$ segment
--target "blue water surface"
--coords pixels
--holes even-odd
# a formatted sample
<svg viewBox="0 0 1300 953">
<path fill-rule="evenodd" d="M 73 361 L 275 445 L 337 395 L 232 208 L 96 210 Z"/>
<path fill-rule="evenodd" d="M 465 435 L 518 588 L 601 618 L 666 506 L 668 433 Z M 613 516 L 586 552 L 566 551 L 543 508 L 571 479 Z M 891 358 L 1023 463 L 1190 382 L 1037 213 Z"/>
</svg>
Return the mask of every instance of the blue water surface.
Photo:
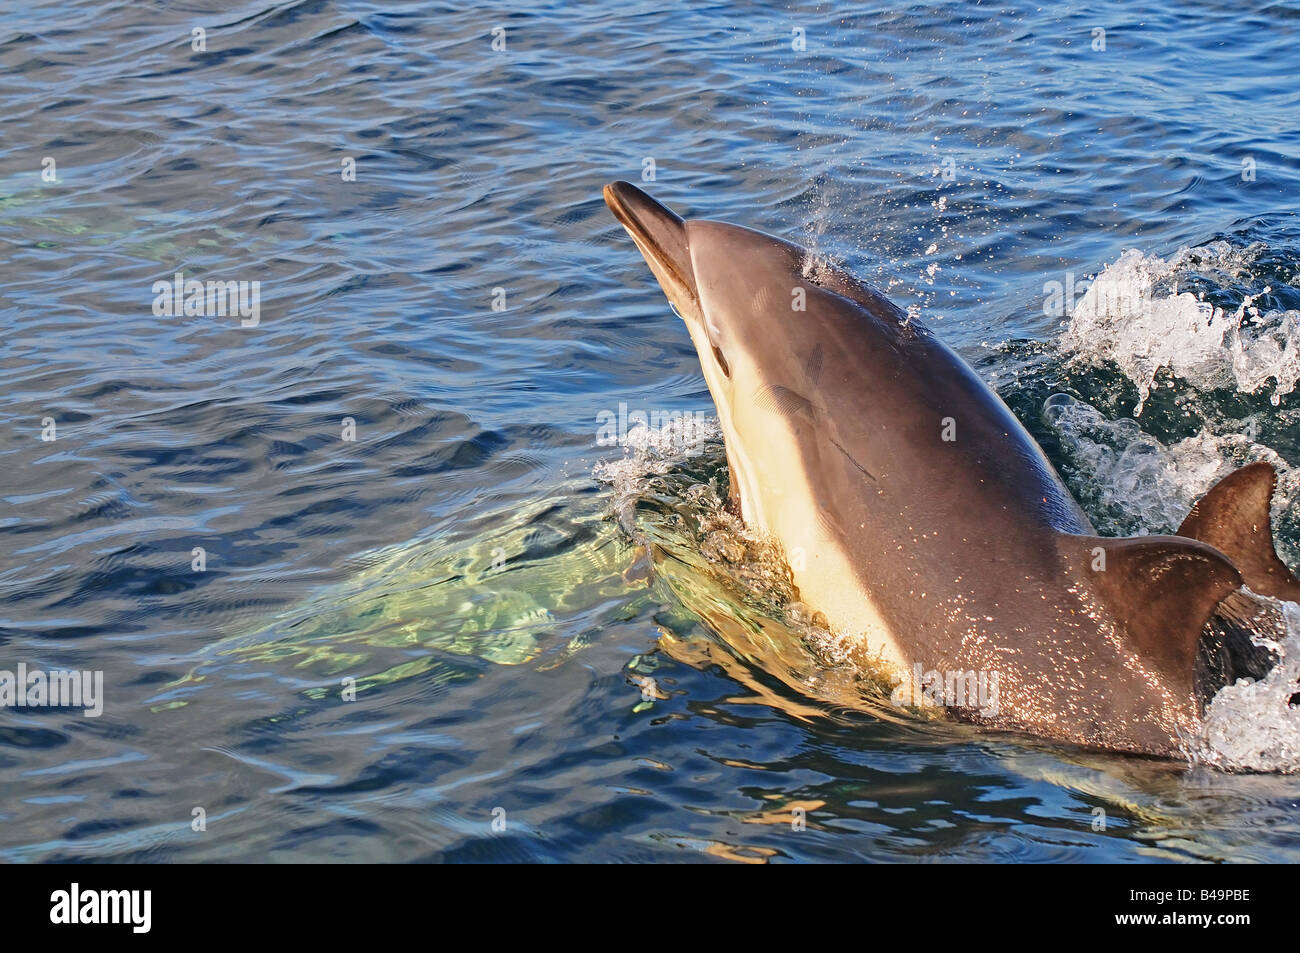
<svg viewBox="0 0 1300 953">
<path fill-rule="evenodd" d="M 1217 2 L 890 5 L 542 3 L 516 7 L 351 0 L 185 4 L 73 0 L 42 9 L 6 2 L 0 16 L 0 666 L 102 671 L 104 714 L 34 708 L 0 710 L 0 856 L 6 860 L 1065 861 L 1297 860 L 1299 780 L 1079 752 L 1006 736 L 938 744 L 861 715 L 821 710 L 772 678 L 658 649 L 664 628 L 685 625 L 668 595 L 635 580 L 633 547 L 597 546 L 615 583 L 571 599 L 596 570 L 548 571 L 619 525 L 579 518 L 611 503 L 592 467 L 622 451 L 596 445 L 597 415 L 620 405 L 712 412 L 691 342 L 600 194 L 606 181 L 632 179 L 686 216 L 720 218 L 788 237 L 854 269 L 931 323 L 1030 420 L 1062 380 L 1118 417 L 1132 410 L 1133 386 L 1112 368 L 1066 374 L 1050 354 L 1064 319 L 1044 312 L 1044 285 L 1099 272 L 1131 247 L 1156 256 L 1217 240 L 1264 245 L 1276 307 L 1299 305 L 1300 9 Z M 443 621 L 384 640 L 333 632 L 305 651 L 226 652 L 223 648 L 357 580 L 386 550 L 415 542 L 437 548 L 421 576 L 467 624 L 451 645 Z M 187 278 L 260 282 L 258 317 L 155 314 L 155 283 Z M 534 571 L 558 594 L 528 650 L 483 641 L 536 609 L 499 609 Z M 501 533 L 518 543 L 498 584 L 466 585 Z M 1222 422 L 1201 407 L 1195 420 L 1150 417 L 1164 442 Z M 1297 400 L 1233 395 L 1287 430 Z M 663 696 L 641 706 L 647 657 Z M 1272 449 L 1300 464 L 1293 436 Z"/>
</svg>

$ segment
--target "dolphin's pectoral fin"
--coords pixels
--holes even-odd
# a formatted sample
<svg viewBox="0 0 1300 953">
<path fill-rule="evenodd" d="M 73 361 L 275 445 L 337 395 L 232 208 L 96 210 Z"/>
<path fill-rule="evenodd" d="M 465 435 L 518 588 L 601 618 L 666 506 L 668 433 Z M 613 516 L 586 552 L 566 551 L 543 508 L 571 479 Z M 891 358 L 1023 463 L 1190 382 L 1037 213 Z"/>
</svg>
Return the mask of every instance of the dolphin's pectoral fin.
<svg viewBox="0 0 1300 953">
<path fill-rule="evenodd" d="M 1211 488 L 1194 506 L 1177 531 L 1178 535 L 1203 541 L 1217 548 L 1230 558 L 1240 571 L 1247 586 L 1255 593 L 1294 602 L 1300 602 L 1300 583 L 1278 556 L 1274 547 L 1270 511 L 1271 498 L 1276 485 L 1276 472 L 1270 463 L 1259 462 L 1234 471 Z"/>
<path fill-rule="evenodd" d="M 1062 536 L 1060 546 L 1078 576 L 1085 578 L 1109 615 L 1123 628 L 1130 648 L 1147 661 L 1184 697 L 1194 692 L 1198 644 L 1204 628 L 1219 602 L 1242 586 L 1242 576 L 1222 552 L 1205 543 L 1175 536 L 1151 536 L 1124 538 Z"/>
</svg>

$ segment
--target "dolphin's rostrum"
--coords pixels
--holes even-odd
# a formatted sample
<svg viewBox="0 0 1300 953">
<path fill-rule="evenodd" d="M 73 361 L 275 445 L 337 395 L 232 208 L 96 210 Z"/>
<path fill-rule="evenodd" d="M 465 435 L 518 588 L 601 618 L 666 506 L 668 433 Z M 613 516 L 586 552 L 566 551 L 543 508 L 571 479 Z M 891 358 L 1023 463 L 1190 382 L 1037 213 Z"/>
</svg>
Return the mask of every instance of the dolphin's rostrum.
<svg viewBox="0 0 1300 953">
<path fill-rule="evenodd" d="M 888 659 L 905 682 L 922 670 L 996 678 L 996 709 L 959 706 L 962 718 L 1091 746 L 1172 756 L 1198 724 L 1197 653 L 1215 607 L 1244 585 L 1260 595 L 1297 599 L 1300 585 L 1274 552 L 1268 511 L 1274 476 L 1268 464 L 1255 464 L 1227 477 L 1203 498 L 1176 536 L 1100 538 L 1034 440 L 996 394 L 946 345 L 876 291 L 841 270 L 813 263 L 804 248 L 740 226 L 681 218 L 631 184 L 616 181 L 604 189 L 605 202 L 636 244 L 695 344 L 723 431 L 734 503 L 748 525 L 782 545 L 802 601 Z"/>
</svg>

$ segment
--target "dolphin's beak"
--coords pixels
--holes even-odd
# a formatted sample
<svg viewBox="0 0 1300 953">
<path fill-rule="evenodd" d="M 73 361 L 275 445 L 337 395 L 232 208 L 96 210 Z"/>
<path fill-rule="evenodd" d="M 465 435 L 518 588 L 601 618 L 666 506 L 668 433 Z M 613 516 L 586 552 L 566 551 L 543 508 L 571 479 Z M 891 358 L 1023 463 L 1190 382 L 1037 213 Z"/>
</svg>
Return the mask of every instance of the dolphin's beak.
<svg viewBox="0 0 1300 953">
<path fill-rule="evenodd" d="M 632 237 L 669 300 L 682 317 L 697 316 L 699 312 L 698 298 L 684 221 L 669 209 L 636 187 L 623 180 L 605 185 L 603 193 L 607 206 Z"/>
</svg>

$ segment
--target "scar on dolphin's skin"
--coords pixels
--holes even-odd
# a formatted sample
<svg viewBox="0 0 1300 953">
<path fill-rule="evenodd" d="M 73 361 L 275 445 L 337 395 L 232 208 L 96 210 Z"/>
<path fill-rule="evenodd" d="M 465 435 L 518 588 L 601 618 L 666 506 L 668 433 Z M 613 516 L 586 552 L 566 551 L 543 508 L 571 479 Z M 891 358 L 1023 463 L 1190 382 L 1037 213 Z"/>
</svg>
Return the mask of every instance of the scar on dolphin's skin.
<svg viewBox="0 0 1300 953">
<path fill-rule="evenodd" d="M 864 467 L 837 441 L 831 438 L 831 442 L 846 458 L 850 463 L 868 478 L 874 482 L 878 482 L 877 477 Z"/>
</svg>

